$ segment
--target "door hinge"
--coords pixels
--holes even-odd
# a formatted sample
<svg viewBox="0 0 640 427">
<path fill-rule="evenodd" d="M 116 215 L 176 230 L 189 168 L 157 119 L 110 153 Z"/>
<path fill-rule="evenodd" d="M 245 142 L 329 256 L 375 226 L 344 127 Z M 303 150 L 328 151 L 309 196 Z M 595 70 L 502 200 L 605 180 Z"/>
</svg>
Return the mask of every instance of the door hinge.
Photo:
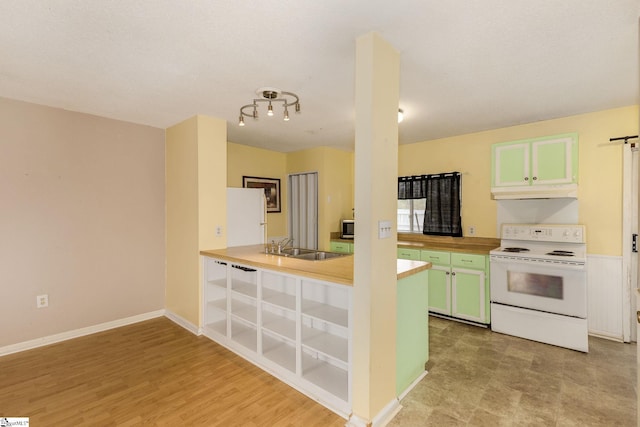
<svg viewBox="0 0 640 427">
<path fill-rule="evenodd" d="M 633 252 L 637 253 L 638 251 L 637 244 L 638 234 L 632 234 L 632 252 Z"/>
</svg>

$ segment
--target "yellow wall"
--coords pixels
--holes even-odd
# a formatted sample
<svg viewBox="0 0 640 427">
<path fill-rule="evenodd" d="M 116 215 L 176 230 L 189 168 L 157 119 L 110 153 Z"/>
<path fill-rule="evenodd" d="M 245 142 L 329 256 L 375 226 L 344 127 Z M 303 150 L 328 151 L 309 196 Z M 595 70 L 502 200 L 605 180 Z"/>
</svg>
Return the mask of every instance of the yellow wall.
<svg viewBox="0 0 640 427">
<path fill-rule="evenodd" d="M 242 187 L 242 176 L 255 176 L 281 179 L 281 213 L 268 213 L 268 237 L 287 236 L 287 211 L 288 173 L 318 172 L 319 208 L 319 249 L 329 249 L 329 233 L 339 231 L 339 219 L 352 217 L 353 201 L 353 153 L 326 147 L 321 147 L 289 153 L 284 153 L 237 144 L 230 141 L 227 145 L 227 187 Z"/>
<path fill-rule="evenodd" d="M 287 214 L 286 216 L 287 199 L 286 154 L 269 150 L 261 149 L 233 143 L 229 142 L 227 145 L 227 187 L 243 187 L 243 176 L 253 176 L 280 179 L 281 195 L 281 213 L 268 213 L 267 218 L 267 233 L 268 237 L 279 237 L 287 235 Z"/>
<path fill-rule="evenodd" d="M 638 134 L 638 105 L 614 109 L 453 137 L 399 146 L 399 176 L 454 171 L 462 172 L 462 219 L 463 225 L 476 225 L 476 236 L 487 237 L 497 237 L 496 222 L 497 205 L 490 195 L 491 176 L 490 147 L 493 143 L 572 132 L 577 132 L 579 136 L 579 222 L 586 225 L 588 253 L 621 256 L 622 222 L 622 145 L 610 143 L 608 138 Z"/>
<path fill-rule="evenodd" d="M 226 237 L 215 237 L 215 225 L 226 226 L 226 121 L 202 116 L 195 116 L 167 129 L 165 142 L 166 158 L 166 277 L 165 308 L 195 325 L 200 325 L 200 250 L 222 248 L 226 246 Z"/>
<path fill-rule="evenodd" d="M 352 218 L 353 200 L 353 153 L 346 152 L 328 147 L 318 147 L 287 154 L 287 173 L 292 174 L 297 173 L 318 172 L 318 249 L 329 250 L 330 233 L 339 231 L 339 221 L 343 218 Z"/>
</svg>

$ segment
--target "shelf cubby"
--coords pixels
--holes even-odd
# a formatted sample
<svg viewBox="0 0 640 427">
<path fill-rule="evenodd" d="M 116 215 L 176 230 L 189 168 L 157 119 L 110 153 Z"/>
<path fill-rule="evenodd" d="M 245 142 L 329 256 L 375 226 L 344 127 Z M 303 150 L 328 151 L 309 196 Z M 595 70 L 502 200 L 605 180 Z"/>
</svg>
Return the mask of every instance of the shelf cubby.
<svg viewBox="0 0 640 427">
<path fill-rule="evenodd" d="M 253 325 L 255 327 L 257 323 L 257 318 L 256 305 L 248 303 L 232 297 L 231 304 L 231 315 Z"/>
<path fill-rule="evenodd" d="M 263 308 L 262 315 L 262 327 L 267 330 L 289 340 L 295 341 L 296 337 L 296 325 L 295 316 L 289 313 L 289 317 L 283 315 Z"/>
<path fill-rule="evenodd" d="M 224 281 L 226 284 L 227 272 L 227 264 L 228 263 L 207 258 L 205 261 L 205 265 L 206 271 L 205 280 L 208 282 L 215 282 Z"/>
<path fill-rule="evenodd" d="M 348 327 L 348 310 L 313 300 L 302 300 L 302 314 L 306 316 L 312 317 L 344 327 Z"/>
<path fill-rule="evenodd" d="M 262 339 L 262 355 L 273 362 L 292 372 L 296 372 L 296 347 L 292 342 L 275 337 L 263 330 Z"/>
<path fill-rule="evenodd" d="M 302 377 L 306 380 L 336 396 L 344 401 L 348 401 L 348 371 L 335 366 L 320 358 L 303 351 L 302 354 Z"/>
<path fill-rule="evenodd" d="M 205 328 L 210 330 L 221 335 L 226 336 L 227 330 L 227 325 L 226 316 L 224 319 L 205 324 Z"/>
<path fill-rule="evenodd" d="M 227 316 L 226 307 L 226 299 L 221 299 L 219 300 L 211 301 L 206 303 L 205 307 L 204 320 L 206 325 L 218 322 L 222 320 L 226 320 Z"/>
<path fill-rule="evenodd" d="M 292 310 L 296 310 L 296 299 L 295 295 L 292 295 L 275 290 L 263 286 L 262 293 L 262 301 L 266 303 Z"/>
<path fill-rule="evenodd" d="M 257 332 L 255 328 L 243 322 L 232 320 L 231 323 L 231 339 L 246 348 L 254 352 L 258 351 L 257 350 Z"/>
<path fill-rule="evenodd" d="M 239 280 L 232 280 L 231 287 L 232 291 L 254 299 L 257 298 L 257 286 L 255 283 L 251 283 Z"/>
<path fill-rule="evenodd" d="M 309 348 L 345 363 L 348 363 L 348 339 L 343 337 L 331 334 L 325 331 L 307 326 L 302 326 L 302 345 Z"/>
<path fill-rule="evenodd" d="M 264 271 L 262 274 L 262 300 L 265 302 L 283 307 L 292 310 L 296 310 L 296 279 L 293 277 Z"/>
</svg>

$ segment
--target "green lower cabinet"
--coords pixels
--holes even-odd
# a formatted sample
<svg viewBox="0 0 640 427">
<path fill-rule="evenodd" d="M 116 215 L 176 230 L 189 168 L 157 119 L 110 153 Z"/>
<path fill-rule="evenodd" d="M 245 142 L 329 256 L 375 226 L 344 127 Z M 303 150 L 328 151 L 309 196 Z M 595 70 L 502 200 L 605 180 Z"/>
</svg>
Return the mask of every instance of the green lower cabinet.
<svg viewBox="0 0 640 427">
<path fill-rule="evenodd" d="M 424 250 L 421 255 L 421 260 L 432 262 L 432 268 L 428 271 L 429 289 L 428 293 L 429 303 L 429 311 L 435 314 L 441 314 L 475 322 L 486 324 L 490 324 L 489 297 L 489 257 L 484 255 Z"/>
<path fill-rule="evenodd" d="M 447 266 L 432 265 L 432 268 L 428 272 L 428 290 L 429 310 L 440 314 L 451 315 L 451 296 L 450 291 L 451 287 L 450 282 L 450 268 Z"/>
<path fill-rule="evenodd" d="M 425 364 L 429 358 L 428 301 L 428 271 L 423 271 L 397 281 L 397 306 L 396 367 L 396 387 L 397 397 L 404 393 L 411 384 L 425 372 Z"/>
<path fill-rule="evenodd" d="M 347 253 L 353 253 L 353 243 L 343 242 L 331 241 L 330 244 L 330 252 Z"/>
<path fill-rule="evenodd" d="M 398 248 L 397 251 L 397 258 L 401 259 L 416 260 L 420 260 L 421 258 L 421 251 L 418 249 L 414 249 Z"/>
<path fill-rule="evenodd" d="M 485 279 L 484 271 L 456 269 L 452 269 L 452 292 L 453 296 L 452 307 L 452 316 L 477 322 L 485 322 L 485 288 Z"/>
</svg>

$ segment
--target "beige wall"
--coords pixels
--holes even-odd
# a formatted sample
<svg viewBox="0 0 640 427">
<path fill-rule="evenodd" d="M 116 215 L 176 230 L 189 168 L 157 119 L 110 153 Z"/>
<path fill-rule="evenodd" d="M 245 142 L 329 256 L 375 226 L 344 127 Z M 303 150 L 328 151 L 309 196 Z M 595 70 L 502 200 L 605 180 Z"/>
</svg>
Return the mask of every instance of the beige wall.
<svg viewBox="0 0 640 427">
<path fill-rule="evenodd" d="M 2 307 L 0 326 L 0 347 L 154 311 L 164 308 L 164 130 L 0 98 L 0 300 Z M 49 308 L 37 309 L 35 297 L 40 294 L 49 294 Z"/>
<path fill-rule="evenodd" d="M 268 237 L 278 237 L 287 235 L 287 189 L 286 162 L 287 154 L 238 144 L 228 142 L 227 147 L 227 187 L 243 187 L 243 176 L 254 176 L 280 179 L 281 195 L 281 213 L 268 213 L 267 218 L 267 231 Z"/>
<path fill-rule="evenodd" d="M 464 226 L 475 225 L 477 237 L 497 237 L 496 222 L 496 203 L 490 196 L 491 175 L 490 147 L 493 143 L 573 132 L 579 133 L 579 222 L 586 225 L 588 253 L 621 256 L 622 223 L 622 145 L 610 143 L 608 138 L 638 134 L 638 105 L 545 121 L 413 144 L 399 145 L 399 175 L 448 172 L 455 170 L 462 172 L 462 221 Z"/>
</svg>

